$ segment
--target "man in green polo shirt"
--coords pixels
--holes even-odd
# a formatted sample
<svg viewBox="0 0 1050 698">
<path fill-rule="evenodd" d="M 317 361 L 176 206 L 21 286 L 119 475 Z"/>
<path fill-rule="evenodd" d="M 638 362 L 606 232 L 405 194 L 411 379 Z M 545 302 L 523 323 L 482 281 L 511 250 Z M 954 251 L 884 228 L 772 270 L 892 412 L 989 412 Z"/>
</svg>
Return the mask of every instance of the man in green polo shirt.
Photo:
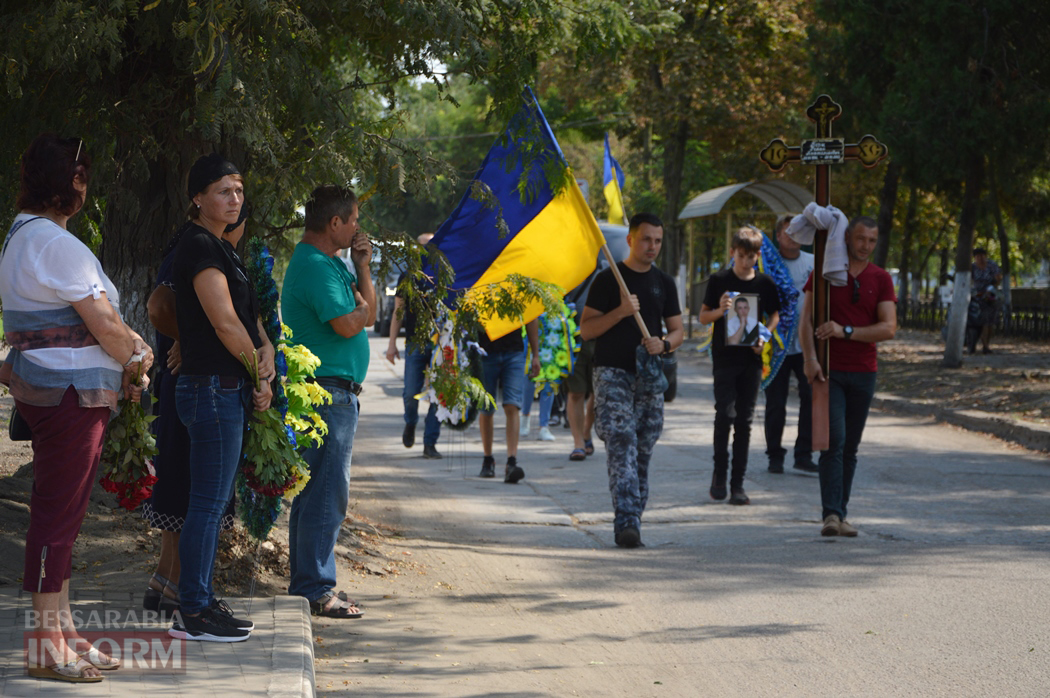
<svg viewBox="0 0 1050 698">
<path fill-rule="evenodd" d="M 315 380 L 332 394 L 333 402 L 318 409 L 329 429 L 322 445 L 307 450 L 303 455 L 310 468 L 310 480 L 291 506 L 289 532 L 291 579 L 288 593 L 305 597 L 315 615 L 338 618 L 356 618 L 362 615 L 360 608 L 342 592 L 337 592 L 334 549 L 348 504 L 351 459 L 359 412 L 359 395 L 369 362 L 368 327 L 375 323 L 376 296 L 370 273 L 371 243 L 358 226 L 357 198 L 349 189 L 328 185 L 315 189 L 305 207 L 305 232 L 290 261 L 283 284 L 281 303 L 283 320 L 293 332 L 293 341 L 310 349 L 322 361 Z M 353 270 L 336 253 L 349 247 Z"/>
</svg>

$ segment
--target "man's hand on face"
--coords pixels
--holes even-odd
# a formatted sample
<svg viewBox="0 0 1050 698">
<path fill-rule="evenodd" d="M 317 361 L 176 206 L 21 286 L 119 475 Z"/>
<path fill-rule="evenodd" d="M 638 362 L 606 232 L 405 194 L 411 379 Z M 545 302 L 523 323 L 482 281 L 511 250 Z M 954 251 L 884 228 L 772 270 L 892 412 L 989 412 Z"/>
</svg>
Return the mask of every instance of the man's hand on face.
<svg viewBox="0 0 1050 698">
<path fill-rule="evenodd" d="M 367 266 L 370 263 L 372 255 L 372 245 L 366 233 L 359 230 L 354 236 L 350 247 L 351 259 L 359 270 L 363 265 Z"/>
</svg>

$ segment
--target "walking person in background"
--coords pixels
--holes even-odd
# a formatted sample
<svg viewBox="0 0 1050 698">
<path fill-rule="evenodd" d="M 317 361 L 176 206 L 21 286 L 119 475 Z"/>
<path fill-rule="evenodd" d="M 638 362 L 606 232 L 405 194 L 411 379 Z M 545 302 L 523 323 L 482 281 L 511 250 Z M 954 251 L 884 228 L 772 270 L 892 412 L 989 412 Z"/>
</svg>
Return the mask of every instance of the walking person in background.
<svg viewBox="0 0 1050 698">
<path fill-rule="evenodd" d="M 793 456 L 793 469 L 814 474 L 818 469 L 812 458 L 811 388 L 804 371 L 804 363 L 800 339 L 801 333 L 797 333 L 788 349 L 779 370 L 765 389 L 765 403 L 764 426 L 769 473 L 783 473 L 786 450 L 781 444 L 786 420 L 786 406 L 792 374 L 796 378 L 799 400 L 799 418 Z M 801 293 L 814 267 L 813 254 L 803 251 L 799 243 L 785 233 L 792 219 L 792 215 L 783 215 L 776 222 L 776 237 L 780 255 L 796 289 Z M 802 303 L 797 303 L 795 313 L 800 314 L 802 310 Z"/>
<path fill-rule="evenodd" d="M 130 382 L 151 367 L 152 349 L 120 319 L 118 292 L 89 248 L 67 230 L 68 222 L 85 204 L 92 163 L 81 139 L 44 134 L 35 139 L 21 158 L 21 186 L 17 199 L 18 212 L 0 253 L 0 299 L 3 303 L 5 340 L 12 348 L 0 370 L 0 380 L 14 396 L 16 410 L 32 432 L 33 480 L 22 589 L 32 594 L 32 609 L 40 624 L 33 647 L 43 648 L 36 656 L 28 656 L 29 676 L 72 682 L 101 682 L 100 670 L 118 669 L 121 662 L 95 649 L 74 627 L 69 601 L 73 546 L 81 527 L 100 460 L 106 427 L 121 394 L 137 400 L 148 381 L 144 374 L 140 387 Z"/>
<path fill-rule="evenodd" d="M 517 450 L 519 438 L 520 416 L 526 382 L 524 343 L 519 327 L 492 341 L 483 332 L 478 344 L 486 353 L 481 359 L 484 388 L 503 408 L 506 419 L 506 442 L 507 458 L 504 475 L 504 482 L 510 484 L 518 483 L 525 475 L 524 469 L 517 463 Z M 483 463 L 479 476 L 483 478 L 495 478 L 495 460 L 493 454 L 495 406 L 480 411 L 478 418 L 483 448 Z M 528 373 L 529 378 L 538 375 L 540 368 L 538 353 L 538 320 L 533 320 L 525 325 L 527 340 L 531 349 L 532 360 Z"/>
<path fill-rule="evenodd" d="M 982 353 L 987 354 L 991 353 L 989 345 L 997 321 L 999 304 L 996 291 L 1003 277 L 999 267 L 995 262 L 988 259 L 987 250 L 982 247 L 978 247 L 973 250 L 974 260 L 972 268 L 972 295 L 977 296 L 980 306 L 980 315 L 978 321 L 981 327 L 979 336 L 982 346 Z M 976 353 L 976 345 L 978 337 L 975 336 L 969 348 L 971 354 Z"/>
<path fill-rule="evenodd" d="M 390 325 L 390 336 L 385 356 L 390 363 L 394 363 L 399 356 L 396 341 L 403 327 L 405 331 L 404 378 L 403 395 L 405 425 L 402 436 L 403 445 L 407 448 L 414 447 L 416 428 L 419 418 L 419 395 L 423 392 L 426 370 L 430 365 L 434 348 L 433 340 L 421 344 L 416 335 L 416 314 L 406 302 L 401 289 L 405 276 L 404 272 L 398 278 L 395 305 Z M 440 423 L 436 415 L 438 406 L 436 402 L 430 402 L 424 422 L 423 458 L 440 459 L 441 455 L 435 447 L 440 435 Z M 425 247 L 434 233 L 424 233 L 417 238 L 418 243 Z M 417 292 L 423 293 L 423 288 L 417 287 Z"/>
</svg>

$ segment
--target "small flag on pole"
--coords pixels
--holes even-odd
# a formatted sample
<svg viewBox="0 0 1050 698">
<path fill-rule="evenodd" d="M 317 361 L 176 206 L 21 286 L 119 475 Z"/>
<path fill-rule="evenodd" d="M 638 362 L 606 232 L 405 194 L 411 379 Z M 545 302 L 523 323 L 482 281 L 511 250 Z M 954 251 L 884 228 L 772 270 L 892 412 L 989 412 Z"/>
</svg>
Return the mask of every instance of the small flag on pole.
<svg viewBox="0 0 1050 698">
<path fill-rule="evenodd" d="M 609 142 L 608 132 L 605 136 L 603 164 L 604 168 L 604 191 L 609 207 L 608 221 L 612 223 L 617 223 L 621 221 L 626 225 L 628 221 L 623 203 L 622 190 L 625 183 L 625 176 L 621 167 L 611 153 Z"/>
</svg>

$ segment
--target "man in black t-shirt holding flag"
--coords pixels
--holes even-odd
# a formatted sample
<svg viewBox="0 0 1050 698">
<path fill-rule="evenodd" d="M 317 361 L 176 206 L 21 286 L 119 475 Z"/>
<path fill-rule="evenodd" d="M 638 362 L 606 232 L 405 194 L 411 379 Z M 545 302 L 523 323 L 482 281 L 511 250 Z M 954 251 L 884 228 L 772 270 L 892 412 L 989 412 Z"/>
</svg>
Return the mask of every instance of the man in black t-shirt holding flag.
<svg viewBox="0 0 1050 698">
<path fill-rule="evenodd" d="M 641 378 L 636 369 L 636 349 L 641 343 L 652 356 L 668 353 L 680 346 L 684 338 L 680 307 L 674 280 L 653 265 L 662 245 L 663 224 L 654 214 L 640 213 L 631 218 L 628 232 L 629 256 L 617 265 L 626 287 L 622 290 L 611 268 L 597 275 L 589 292 L 581 320 L 581 335 L 584 340 L 596 338 L 594 380 L 597 434 L 605 441 L 611 494 L 614 508 L 614 529 L 616 545 L 631 548 L 641 546 L 640 519 L 647 503 L 649 462 L 663 425 L 663 392 Z M 644 339 L 634 314 L 639 313 L 650 335 L 650 339 Z"/>
</svg>

